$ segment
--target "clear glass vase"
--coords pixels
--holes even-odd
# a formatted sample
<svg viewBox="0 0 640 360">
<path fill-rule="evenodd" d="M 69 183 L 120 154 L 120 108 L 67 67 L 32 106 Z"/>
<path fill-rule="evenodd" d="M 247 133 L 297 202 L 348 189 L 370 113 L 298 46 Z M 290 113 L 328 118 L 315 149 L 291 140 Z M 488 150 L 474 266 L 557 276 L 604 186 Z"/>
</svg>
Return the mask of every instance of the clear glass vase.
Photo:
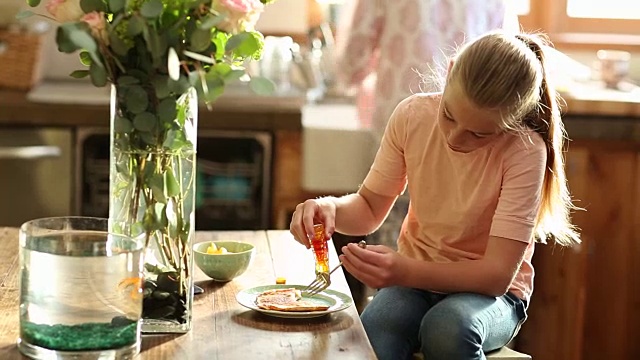
<svg viewBox="0 0 640 360">
<path fill-rule="evenodd" d="M 160 93 L 154 85 L 147 86 L 132 81 L 127 85 L 112 86 L 111 106 L 110 157 L 110 192 L 109 225 L 110 231 L 131 237 L 144 244 L 144 267 L 142 333 L 187 333 L 191 328 L 193 293 L 193 266 L 192 245 L 195 234 L 195 194 L 198 95 L 193 88 L 182 94 Z"/>
</svg>

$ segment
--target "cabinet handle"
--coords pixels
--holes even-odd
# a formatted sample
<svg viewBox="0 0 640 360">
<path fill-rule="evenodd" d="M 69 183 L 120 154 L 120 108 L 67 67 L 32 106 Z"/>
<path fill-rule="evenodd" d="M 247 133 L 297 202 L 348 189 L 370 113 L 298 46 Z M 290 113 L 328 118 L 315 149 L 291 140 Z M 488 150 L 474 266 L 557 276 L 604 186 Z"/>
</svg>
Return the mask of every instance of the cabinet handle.
<svg viewBox="0 0 640 360">
<path fill-rule="evenodd" d="M 62 152 L 59 146 L 18 146 L 16 147 L 0 147 L 0 159 L 39 159 L 46 158 L 59 157 Z"/>
</svg>

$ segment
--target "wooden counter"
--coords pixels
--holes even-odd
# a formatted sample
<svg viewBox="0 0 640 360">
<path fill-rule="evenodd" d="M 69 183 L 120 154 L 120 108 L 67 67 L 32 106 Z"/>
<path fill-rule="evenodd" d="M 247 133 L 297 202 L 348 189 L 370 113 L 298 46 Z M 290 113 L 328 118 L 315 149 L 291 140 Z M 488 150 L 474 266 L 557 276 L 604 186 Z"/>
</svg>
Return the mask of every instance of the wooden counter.
<svg viewBox="0 0 640 360">
<path fill-rule="evenodd" d="M 566 89 L 558 91 L 566 103 L 565 114 L 569 116 L 592 116 L 615 117 L 627 117 L 640 118 L 640 87 L 625 83 L 620 91 L 608 89 L 598 82 L 592 82 L 588 83 L 576 83 Z"/>
</svg>

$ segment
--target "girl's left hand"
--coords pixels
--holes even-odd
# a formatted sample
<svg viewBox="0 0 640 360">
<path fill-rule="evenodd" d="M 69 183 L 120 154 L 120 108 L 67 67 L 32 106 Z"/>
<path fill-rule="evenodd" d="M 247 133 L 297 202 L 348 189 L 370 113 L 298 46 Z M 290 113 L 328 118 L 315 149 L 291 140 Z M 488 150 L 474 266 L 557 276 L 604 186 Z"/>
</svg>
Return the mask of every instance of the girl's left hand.
<svg viewBox="0 0 640 360">
<path fill-rule="evenodd" d="M 396 285 L 404 272 L 404 268 L 406 264 L 406 259 L 395 251 L 383 245 L 367 245 L 365 249 L 361 248 L 355 243 L 350 243 L 342 248 L 343 254 L 339 256 L 344 268 L 355 277 L 365 284 L 373 288 L 381 288 Z"/>
</svg>

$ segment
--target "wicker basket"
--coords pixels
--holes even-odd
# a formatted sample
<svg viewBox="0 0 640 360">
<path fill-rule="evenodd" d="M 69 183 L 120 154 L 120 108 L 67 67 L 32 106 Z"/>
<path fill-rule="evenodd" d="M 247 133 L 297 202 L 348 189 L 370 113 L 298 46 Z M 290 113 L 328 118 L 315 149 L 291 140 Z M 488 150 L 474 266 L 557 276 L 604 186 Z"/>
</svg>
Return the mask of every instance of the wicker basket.
<svg viewBox="0 0 640 360">
<path fill-rule="evenodd" d="M 23 31 L 0 29 L 0 87 L 13 89 L 28 90 L 36 83 L 40 80 L 40 75 L 39 66 L 42 35 Z"/>
</svg>

